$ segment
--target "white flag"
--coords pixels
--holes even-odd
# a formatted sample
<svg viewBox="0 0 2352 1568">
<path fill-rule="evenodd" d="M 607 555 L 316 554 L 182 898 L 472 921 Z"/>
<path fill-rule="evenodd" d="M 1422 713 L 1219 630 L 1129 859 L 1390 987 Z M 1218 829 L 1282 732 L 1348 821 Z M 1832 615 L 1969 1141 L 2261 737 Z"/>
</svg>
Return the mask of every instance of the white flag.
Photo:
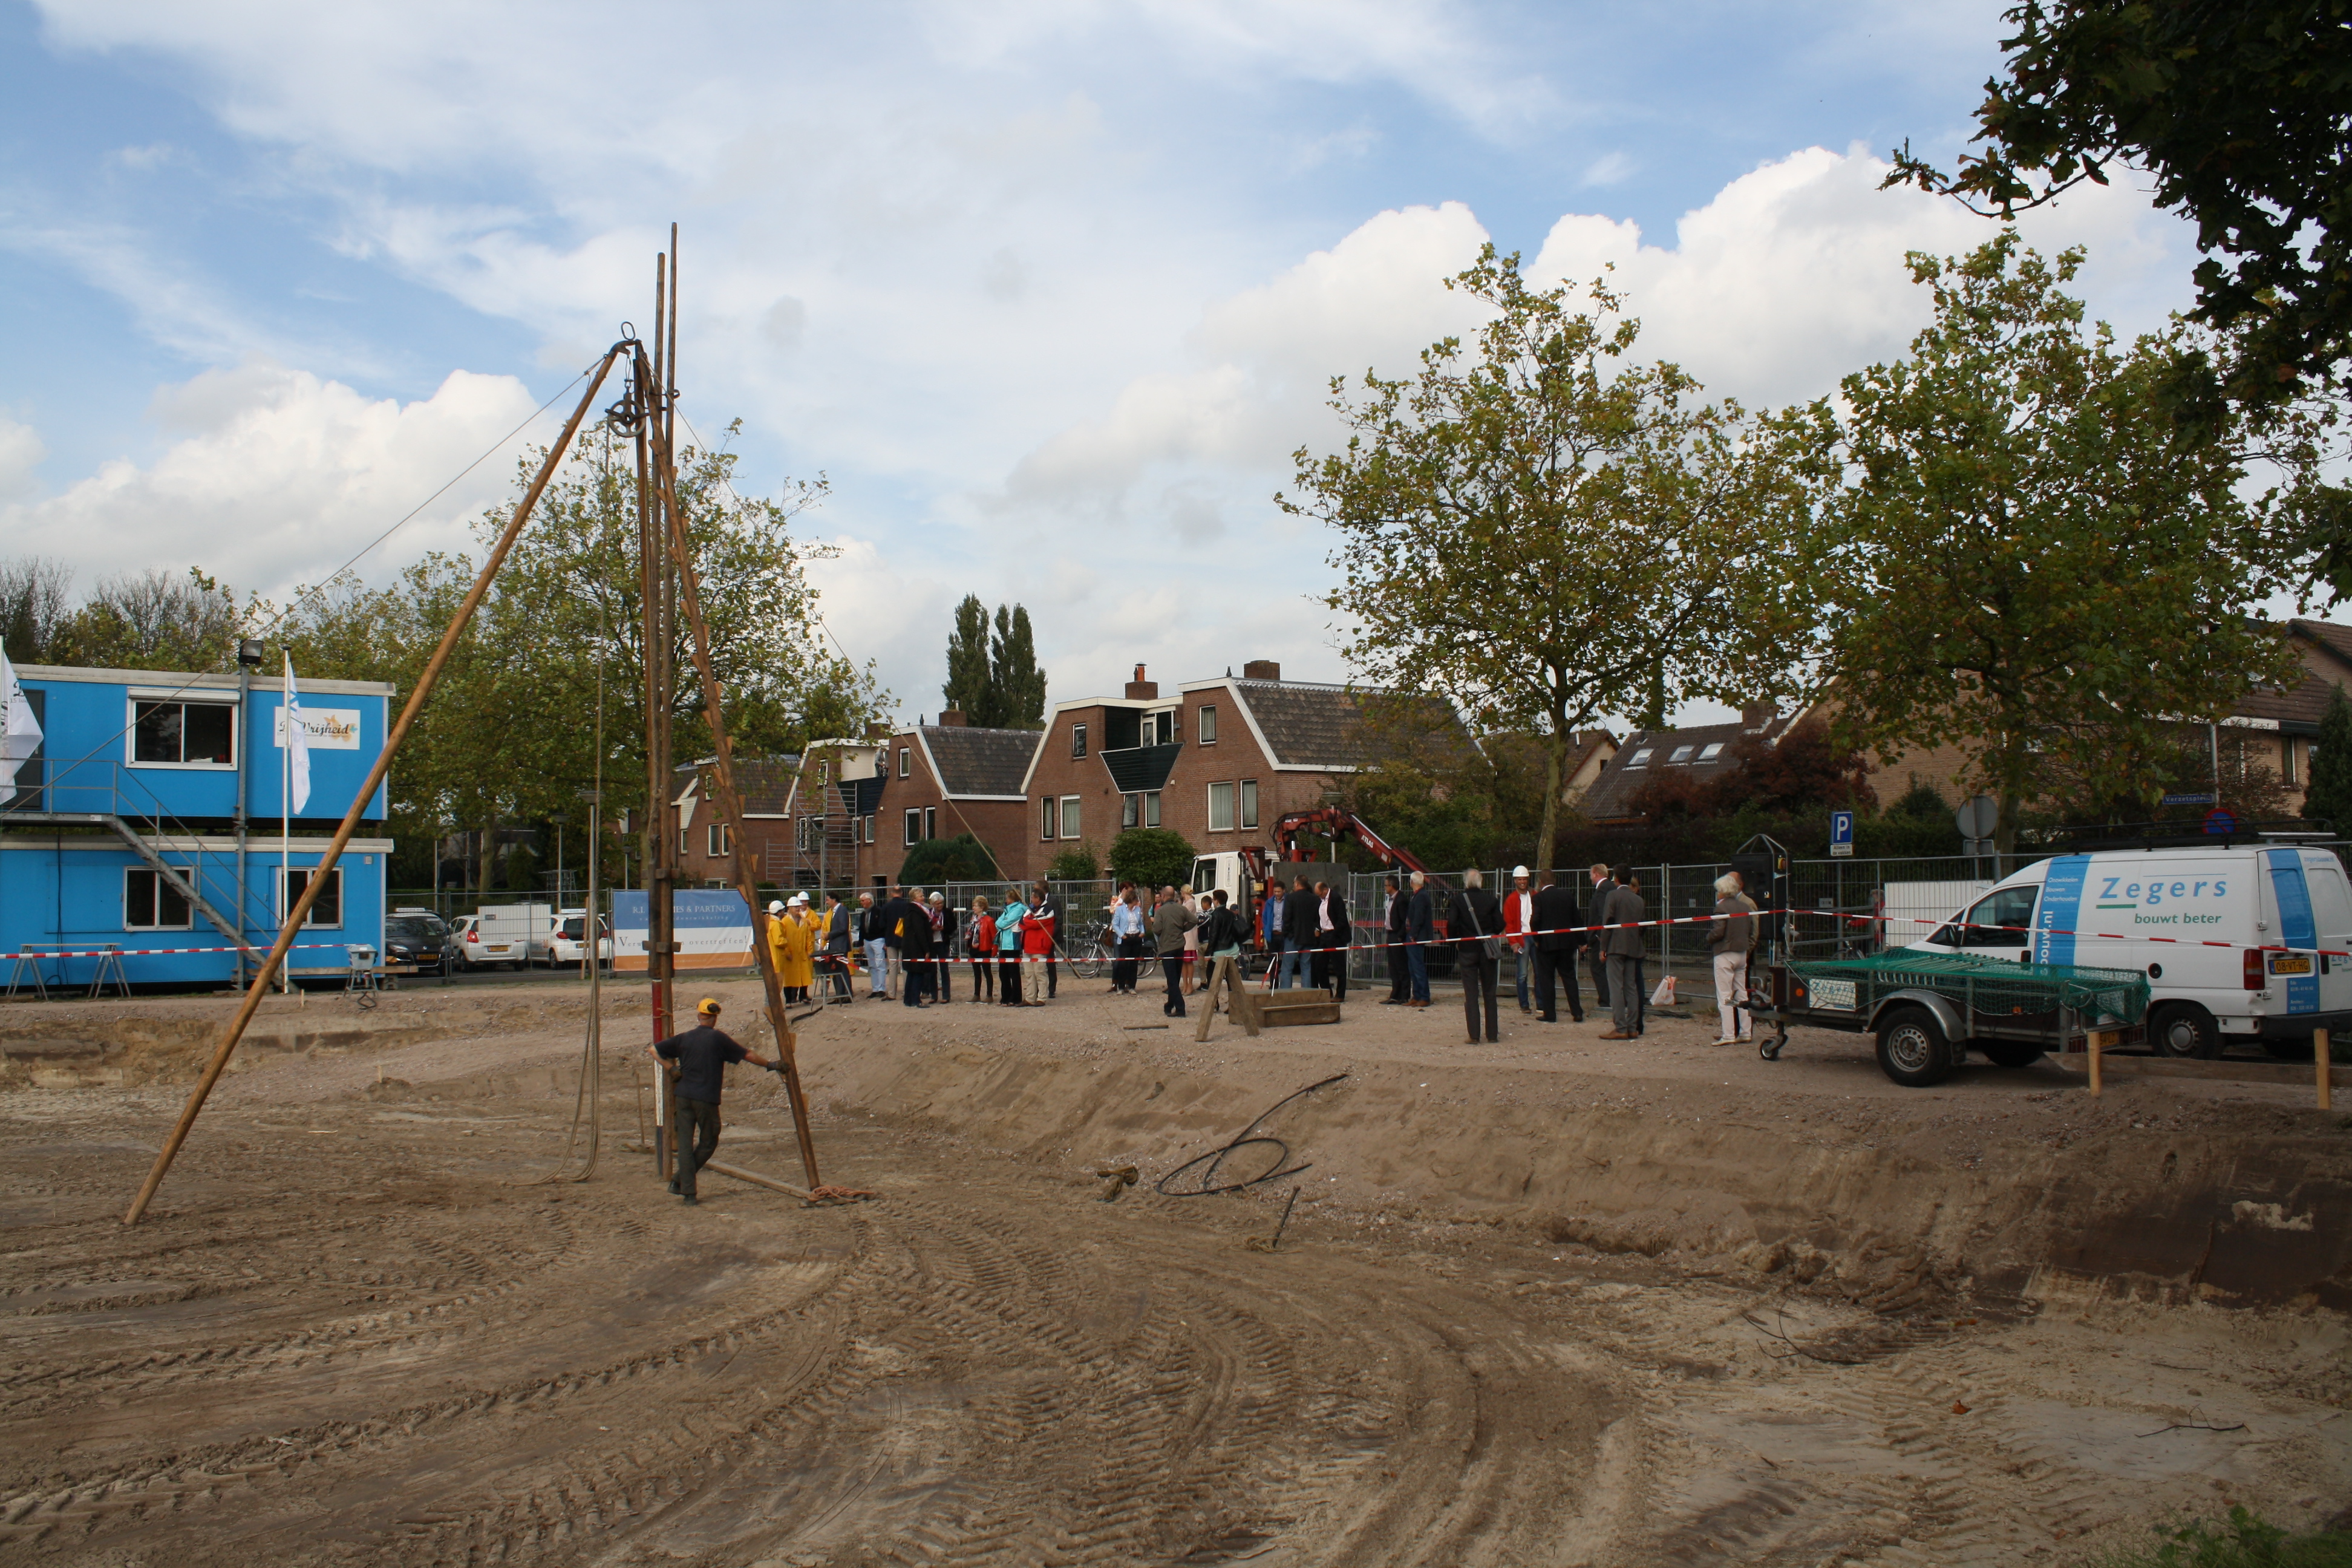
<svg viewBox="0 0 2352 1568">
<path fill-rule="evenodd" d="M 298 813 L 307 806 L 310 790 L 309 750 L 301 707 L 289 654 L 285 655 L 283 717 L 285 731 L 284 745 L 289 751 L 289 789 L 292 810 Z"/>
<path fill-rule="evenodd" d="M 0 700 L 5 700 L 5 721 L 0 721 L 0 791 L 13 790 L 19 763 L 30 758 L 42 743 L 43 731 L 4 650 L 0 649 Z"/>
</svg>

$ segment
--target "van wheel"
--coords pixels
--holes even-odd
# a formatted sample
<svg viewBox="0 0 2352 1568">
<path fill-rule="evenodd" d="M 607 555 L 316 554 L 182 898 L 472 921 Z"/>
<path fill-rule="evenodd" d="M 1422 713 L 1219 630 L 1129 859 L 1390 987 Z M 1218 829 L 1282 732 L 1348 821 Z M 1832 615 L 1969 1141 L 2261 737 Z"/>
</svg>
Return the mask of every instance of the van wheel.
<svg viewBox="0 0 2352 1568">
<path fill-rule="evenodd" d="M 2172 1058 L 2212 1059 L 2221 1055 L 2222 1042 L 2216 1022 L 2202 1007 L 2188 1003 L 2171 1003 L 2152 1010 L 2147 1022 L 2147 1035 L 2158 1055 Z"/>
<path fill-rule="evenodd" d="M 1996 1066 L 2010 1068 L 2022 1068 L 2042 1059 L 2045 1054 L 2043 1048 L 2021 1042 L 2009 1041 L 1982 1041 L 1973 1047 Z"/>
<path fill-rule="evenodd" d="M 1886 1016 L 1876 1034 L 1876 1053 L 1880 1066 L 1891 1080 L 1906 1087 L 1927 1087 L 1945 1080 L 1955 1068 L 1958 1055 L 1933 1015 L 1923 1007 L 1902 1007 Z"/>
</svg>

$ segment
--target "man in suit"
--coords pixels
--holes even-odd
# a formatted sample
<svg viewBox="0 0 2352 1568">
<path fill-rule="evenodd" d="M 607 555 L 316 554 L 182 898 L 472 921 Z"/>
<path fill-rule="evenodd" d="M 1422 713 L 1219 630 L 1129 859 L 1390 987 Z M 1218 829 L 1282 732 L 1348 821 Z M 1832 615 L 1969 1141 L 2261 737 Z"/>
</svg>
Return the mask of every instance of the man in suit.
<svg viewBox="0 0 2352 1568">
<path fill-rule="evenodd" d="M 1602 938 L 1612 996 L 1612 1030 L 1599 1037 L 1618 1040 L 1638 1037 L 1643 1030 L 1640 968 L 1644 953 L 1644 932 L 1639 925 L 1646 921 L 1646 909 L 1629 868 L 1619 868 L 1612 879 L 1616 883 L 1603 909 L 1601 921 L 1609 927 Z"/>
<path fill-rule="evenodd" d="M 1316 887 L 1318 921 L 1318 951 L 1315 959 L 1317 986 L 1333 991 L 1335 1000 L 1344 1001 L 1347 988 L 1351 929 L 1345 896 L 1335 884 L 1318 882 Z"/>
<path fill-rule="evenodd" d="M 919 889 L 906 889 L 891 903 L 902 968 L 901 1002 L 908 1006 L 924 1006 L 932 968 L 930 963 L 932 925 Z"/>
<path fill-rule="evenodd" d="M 1302 874 L 1296 879 L 1284 900 L 1282 932 L 1284 949 L 1278 990 L 1312 984 L 1308 955 L 1317 946 L 1319 931 L 1318 903 L 1309 880 Z"/>
<path fill-rule="evenodd" d="M 1580 983 L 1576 967 L 1576 952 L 1585 944 L 1582 917 L 1572 889 L 1558 875 L 1535 895 L 1532 916 L 1538 935 L 1533 939 L 1537 998 L 1542 1022 L 1556 1022 L 1556 984 L 1563 984 L 1572 1020 L 1583 1022 Z"/>
<path fill-rule="evenodd" d="M 1391 995 L 1381 1005 L 1402 1005 L 1410 999 L 1410 980 L 1404 945 L 1407 911 L 1407 902 L 1395 875 L 1385 877 L 1385 901 L 1383 912 L 1383 959 L 1391 984 Z"/>
<path fill-rule="evenodd" d="M 1412 891 L 1406 905 L 1405 952 L 1412 994 L 1405 1005 L 1421 1008 L 1431 1005 L 1427 969 L 1428 946 L 1436 940 L 1436 901 L 1423 872 L 1415 871 L 1411 874 Z"/>
<path fill-rule="evenodd" d="M 1609 973 L 1606 964 L 1605 933 L 1595 931 L 1587 932 L 1590 960 L 1596 993 L 1596 1008 L 1609 1008 L 1612 1006 Z M 1609 898 L 1616 889 L 1617 884 L 1605 865 L 1596 864 L 1588 868 L 1592 890 L 1586 905 L 1588 925 L 1598 926 L 1603 919 Z"/>
</svg>

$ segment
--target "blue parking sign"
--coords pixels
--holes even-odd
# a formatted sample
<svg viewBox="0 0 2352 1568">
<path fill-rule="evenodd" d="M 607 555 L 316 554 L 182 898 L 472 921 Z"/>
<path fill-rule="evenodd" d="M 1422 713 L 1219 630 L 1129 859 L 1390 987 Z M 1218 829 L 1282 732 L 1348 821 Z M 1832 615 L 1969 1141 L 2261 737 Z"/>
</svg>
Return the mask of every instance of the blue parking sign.
<svg viewBox="0 0 2352 1568">
<path fill-rule="evenodd" d="M 1832 857 L 1849 857 L 1853 855 L 1855 815 L 1853 811 L 1832 811 L 1831 815 L 1830 852 Z"/>
</svg>

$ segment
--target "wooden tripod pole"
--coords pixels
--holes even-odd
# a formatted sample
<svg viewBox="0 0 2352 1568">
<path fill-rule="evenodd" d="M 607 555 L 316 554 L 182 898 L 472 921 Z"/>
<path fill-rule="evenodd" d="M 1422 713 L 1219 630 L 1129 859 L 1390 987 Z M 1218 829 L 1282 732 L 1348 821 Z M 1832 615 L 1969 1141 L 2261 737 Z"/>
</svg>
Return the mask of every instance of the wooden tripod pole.
<svg viewBox="0 0 2352 1568">
<path fill-rule="evenodd" d="M 796 1045 L 761 921 L 755 883 L 745 861 L 743 811 L 733 776 L 731 745 L 724 721 L 721 692 L 711 660 L 708 626 L 702 616 L 685 516 L 677 500 L 675 451 L 664 438 L 656 455 L 656 473 L 668 521 L 667 537 L 677 575 L 682 610 L 692 632 L 692 654 L 704 696 L 706 718 L 712 732 L 719 805 L 732 838 L 734 881 L 750 911 L 752 952 L 761 978 L 808 1185 L 813 1191 L 822 1186 L 796 1057 Z"/>
<path fill-rule="evenodd" d="M 313 875 L 289 911 L 272 949 L 250 984 L 239 1009 L 229 1023 L 207 1067 L 124 1218 L 126 1226 L 139 1223 L 253 1017 L 278 964 L 282 963 L 327 878 L 353 835 L 368 803 L 385 780 L 392 758 L 408 732 L 462 635 L 597 395 L 616 358 L 634 342 L 615 343 L 598 363 L 587 389 L 488 558 L 427 664 L 367 777 L 353 799 Z"/>
</svg>

